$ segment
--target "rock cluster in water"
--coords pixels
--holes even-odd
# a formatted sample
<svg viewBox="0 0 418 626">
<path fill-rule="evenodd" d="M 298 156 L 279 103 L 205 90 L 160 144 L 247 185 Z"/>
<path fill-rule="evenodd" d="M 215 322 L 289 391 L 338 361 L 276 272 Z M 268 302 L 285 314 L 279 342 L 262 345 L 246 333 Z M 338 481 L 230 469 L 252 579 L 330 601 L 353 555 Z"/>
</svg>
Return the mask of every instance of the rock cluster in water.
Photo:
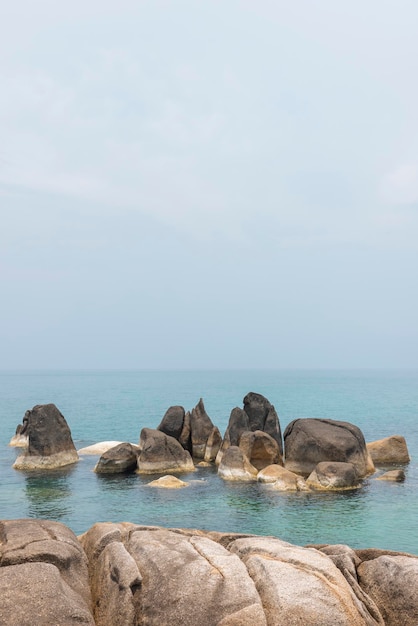
<svg viewBox="0 0 418 626">
<path fill-rule="evenodd" d="M 282 433 L 278 415 L 273 405 L 261 394 L 250 392 L 244 398 L 242 408 L 236 407 L 231 411 L 229 422 L 223 437 L 207 413 L 202 398 L 190 412 L 179 406 L 173 406 L 168 409 L 156 429 L 142 428 L 138 445 L 125 442 L 104 442 L 78 452 L 102 454 L 94 469 L 98 473 L 118 473 L 135 472 L 145 474 L 171 474 L 193 472 L 196 464 L 216 464 L 218 473 L 224 480 L 243 481 L 258 481 L 269 484 L 273 489 L 288 491 L 353 489 L 361 486 L 363 478 L 375 472 L 375 467 L 400 465 L 410 462 L 405 438 L 397 435 L 367 444 L 360 429 L 351 423 L 327 419 L 309 418 L 293 420 Z M 54 404 L 36 406 L 25 414 L 23 425 L 19 425 L 11 445 L 21 445 L 22 439 L 26 437 L 27 448 L 14 464 L 17 469 L 48 469 L 72 463 L 78 460 L 67 422 Z M 401 482 L 405 477 L 404 471 L 397 467 L 379 478 Z M 171 486 L 171 480 L 157 486 Z"/>
<path fill-rule="evenodd" d="M 98 523 L 78 538 L 62 523 L 33 519 L 0 521 L 0 624 L 11 626 L 165 626 L 274 626 L 299 624 L 309 626 L 416 626 L 418 622 L 418 557 L 409 554 L 374 549 L 354 550 L 345 545 L 321 545 L 301 547 L 271 537 L 136 525 L 131 523 Z"/>
</svg>

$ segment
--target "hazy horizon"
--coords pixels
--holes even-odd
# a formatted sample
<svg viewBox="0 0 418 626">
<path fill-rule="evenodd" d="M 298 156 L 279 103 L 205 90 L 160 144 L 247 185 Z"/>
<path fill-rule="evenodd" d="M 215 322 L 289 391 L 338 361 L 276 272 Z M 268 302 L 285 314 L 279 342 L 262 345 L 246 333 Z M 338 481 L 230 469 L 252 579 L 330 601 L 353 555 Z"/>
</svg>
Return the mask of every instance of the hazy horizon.
<svg viewBox="0 0 418 626">
<path fill-rule="evenodd" d="M 60 5 L 50 0 L 18 0 L 1 8 L 0 33 L 0 294 L 0 370 L 251 370 L 418 369 L 418 84 L 417 4 L 411 0 L 334 2 L 237 1 L 97 0 Z"/>
</svg>

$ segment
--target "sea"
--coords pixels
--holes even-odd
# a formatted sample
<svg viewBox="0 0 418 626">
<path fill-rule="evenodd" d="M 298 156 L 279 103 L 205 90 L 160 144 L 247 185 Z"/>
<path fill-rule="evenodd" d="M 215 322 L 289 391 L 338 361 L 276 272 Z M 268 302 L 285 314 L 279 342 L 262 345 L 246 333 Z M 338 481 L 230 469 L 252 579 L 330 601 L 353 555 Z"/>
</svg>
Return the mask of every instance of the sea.
<svg viewBox="0 0 418 626">
<path fill-rule="evenodd" d="M 1 371 L 0 377 L 0 519 L 39 518 L 63 522 L 79 536 L 98 521 L 129 522 L 173 528 L 190 528 L 274 536 L 297 545 L 343 543 L 357 549 L 373 547 L 418 554 L 418 371 L 361 370 L 339 371 L 310 370 L 164 371 L 99 371 Z M 404 435 L 412 461 L 405 467 L 406 479 L 402 484 L 376 480 L 381 470 L 365 480 L 361 489 L 339 492 L 276 492 L 264 484 L 227 482 L 219 478 L 214 467 L 203 467 L 182 477 L 190 487 L 176 490 L 152 489 L 147 485 L 154 477 L 133 474 L 104 476 L 93 473 L 97 456 L 82 456 L 78 463 L 63 469 L 25 472 L 12 469 L 13 461 L 21 451 L 8 445 L 26 410 L 37 404 L 54 403 L 66 418 L 77 449 L 102 441 L 113 440 L 137 443 L 143 427 L 156 428 L 168 407 L 176 404 L 191 410 L 203 397 L 207 413 L 223 435 L 233 407 L 243 407 L 243 397 L 251 391 L 263 394 L 276 407 L 282 430 L 294 419 L 305 417 L 327 418 L 351 422 L 361 429 L 367 442 L 396 434 Z"/>
</svg>

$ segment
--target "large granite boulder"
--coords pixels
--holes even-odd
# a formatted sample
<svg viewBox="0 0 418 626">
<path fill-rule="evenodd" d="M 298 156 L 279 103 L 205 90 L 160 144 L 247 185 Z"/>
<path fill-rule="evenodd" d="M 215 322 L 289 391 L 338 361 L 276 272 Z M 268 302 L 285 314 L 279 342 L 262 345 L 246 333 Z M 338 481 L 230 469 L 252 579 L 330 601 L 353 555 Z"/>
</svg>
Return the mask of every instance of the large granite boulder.
<svg viewBox="0 0 418 626">
<path fill-rule="evenodd" d="M 218 468 L 218 473 L 224 480 L 237 481 L 242 481 L 246 482 L 251 481 L 256 481 L 258 470 L 251 464 L 249 460 L 243 452 L 238 446 L 230 446 L 224 453 Z"/>
<path fill-rule="evenodd" d="M 40 520 L 9 520 L 0 522 L 0 624 L 10 626 L 49 626 L 53 625 L 68 626 L 95 626 L 91 608 L 91 599 L 88 576 L 87 557 L 73 532 L 59 523 Z"/>
<path fill-rule="evenodd" d="M 28 438 L 28 446 L 24 453 L 17 458 L 13 466 L 16 469 L 32 470 L 37 469 L 53 469 L 75 463 L 79 460 L 72 438 L 70 429 L 64 417 L 54 404 L 37 405 L 25 413 L 24 422 L 27 422 L 26 430 Z"/>
<path fill-rule="evenodd" d="M 306 480 L 307 487 L 319 490 L 342 490 L 358 488 L 361 484 L 358 473 L 355 467 L 352 463 L 336 462 L 320 462 Z"/>
<path fill-rule="evenodd" d="M 135 626 L 140 623 L 149 626 L 244 626 L 267 626 L 266 618 L 255 586 L 240 558 L 198 531 L 173 531 L 155 527 L 144 527 L 131 524 L 95 524 L 80 540 L 89 558 L 90 568 L 90 578 L 97 626 Z"/>
<path fill-rule="evenodd" d="M 139 447 L 129 443 L 125 442 L 117 445 L 111 448 L 102 454 L 93 471 L 100 474 L 110 474 L 134 472 L 137 468 L 137 463 L 139 451 Z"/>
<path fill-rule="evenodd" d="M 266 467 L 257 473 L 257 481 L 261 483 L 265 483 L 275 490 L 280 491 L 309 491 L 309 488 L 306 484 L 305 480 L 299 475 L 292 472 L 277 464 L 273 464 Z"/>
<path fill-rule="evenodd" d="M 250 428 L 251 431 L 261 430 L 268 434 L 277 441 L 281 454 L 283 454 L 283 447 L 281 431 L 279 420 L 275 408 L 265 397 L 258 393 L 250 392 L 245 396 L 243 401 L 244 405 L 244 412 L 248 415 Z"/>
<path fill-rule="evenodd" d="M 410 458 L 406 442 L 404 437 L 400 435 L 394 435 L 389 437 L 365 444 L 375 466 L 381 466 L 402 464 L 406 464 L 410 462 Z"/>
<path fill-rule="evenodd" d="M 291 471 L 308 477 L 319 462 L 330 461 L 352 463 L 355 467 L 360 478 L 374 472 L 374 466 L 366 447 L 364 437 L 360 429 L 356 426 L 347 422 L 326 419 L 306 418 L 293 420 L 284 431 L 285 458 L 285 467 Z"/>
<path fill-rule="evenodd" d="M 313 626 L 361 626 L 377 624 L 367 607 L 358 597 L 349 583 L 333 562 L 325 555 L 314 549 L 298 547 L 275 538 L 261 537 L 251 537 L 232 540 L 227 547 L 232 553 L 237 554 L 247 567 L 249 575 L 255 583 L 264 608 L 269 626 L 294 625 L 298 624 Z"/>
<path fill-rule="evenodd" d="M 258 471 L 272 464 L 283 464 L 283 460 L 281 455 L 279 446 L 276 440 L 268 434 L 260 430 L 253 431 L 248 431 L 243 433 L 240 438 L 239 447 L 250 462 Z"/>
<path fill-rule="evenodd" d="M 143 428 L 141 432 L 139 444 L 139 453 L 137 463 L 137 472 L 145 474 L 160 473 L 173 473 L 194 471 L 194 466 L 193 461 L 190 455 L 174 437 L 169 436 L 157 429 Z"/>
<path fill-rule="evenodd" d="M 383 617 L 385 626 L 417 626 L 418 622 L 418 558 L 409 556 L 386 554 L 370 560 L 364 561 L 357 567 L 358 581 L 365 593 L 374 601 Z"/>
</svg>

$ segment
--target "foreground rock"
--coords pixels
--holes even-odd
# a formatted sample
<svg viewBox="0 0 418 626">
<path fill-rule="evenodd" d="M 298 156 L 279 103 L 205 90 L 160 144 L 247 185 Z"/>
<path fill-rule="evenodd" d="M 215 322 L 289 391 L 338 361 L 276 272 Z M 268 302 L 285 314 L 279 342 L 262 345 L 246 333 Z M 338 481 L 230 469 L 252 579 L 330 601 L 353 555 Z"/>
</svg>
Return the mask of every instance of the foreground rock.
<svg viewBox="0 0 418 626">
<path fill-rule="evenodd" d="M 379 609 L 386 626 L 416 626 L 418 622 L 418 559 L 407 556 L 383 555 L 368 561 L 362 562 L 357 569 L 359 583 L 364 591 L 375 603 Z"/>
<path fill-rule="evenodd" d="M 143 428 L 141 432 L 139 444 L 139 453 L 137 461 L 137 472 L 145 474 L 160 473 L 175 472 L 173 473 L 194 471 L 194 465 L 190 455 L 175 438 L 171 437 L 160 431 L 155 429 Z"/>
<path fill-rule="evenodd" d="M 319 462 L 328 461 L 350 463 L 354 465 L 360 478 L 374 472 L 374 466 L 367 449 L 363 434 L 357 426 L 346 422 L 324 419 L 306 418 L 292 421 L 287 427 L 284 433 L 285 457 L 285 467 L 291 471 L 308 477 Z"/>
<path fill-rule="evenodd" d="M 139 451 L 139 447 L 125 442 L 126 443 L 121 443 L 111 448 L 102 455 L 99 460 L 94 469 L 94 472 L 102 474 L 109 474 L 133 472 L 136 470 Z"/>
<path fill-rule="evenodd" d="M 416 626 L 418 622 L 418 556 L 375 549 L 355 550 L 345 545 L 319 545 L 302 548 L 275 538 L 241 534 L 142 526 L 129 523 L 97 523 L 78 539 L 69 529 L 59 523 L 36 520 L 10 520 L 0 522 L 0 624 L 6 626 L 165 626 L 282 626 Z"/>
<path fill-rule="evenodd" d="M 64 417 L 54 404 L 37 405 L 31 410 L 25 413 L 24 421 L 27 425 L 25 431 L 28 437 L 28 448 L 22 455 L 17 458 L 13 466 L 16 469 L 28 470 L 43 469 L 53 469 L 75 463 L 79 460 L 71 435 L 70 429 Z"/>
<path fill-rule="evenodd" d="M 57 625 L 64 626 L 95 625 L 91 609 L 91 600 L 88 576 L 87 558 L 74 534 L 62 524 L 38 520 L 12 520 L 0 522 L 0 624 L 10 626 L 46 626 Z"/>
<path fill-rule="evenodd" d="M 379 440 L 373 442 L 367 443 L 367 449 L 375 465 L 380 466 L 402 464 L 407 464 L 410 462 L 410 458 L 406 442 L 404 437 L 400 435 L 395 435 Z"/>
<path fill-rule="evenodd" d="M 266 620 L 260 597 L 253 581 L 248 575 L 247 569 L 239 557 L 197 531 L 174 531 L 158 528 L 136 526 L 132 524 L 97 524 L 80 538 L 90 563 L 90 579 L 97 626 L 133 626 L 139 624 L 181 626 L 266 626 Z"/>
</svg>

